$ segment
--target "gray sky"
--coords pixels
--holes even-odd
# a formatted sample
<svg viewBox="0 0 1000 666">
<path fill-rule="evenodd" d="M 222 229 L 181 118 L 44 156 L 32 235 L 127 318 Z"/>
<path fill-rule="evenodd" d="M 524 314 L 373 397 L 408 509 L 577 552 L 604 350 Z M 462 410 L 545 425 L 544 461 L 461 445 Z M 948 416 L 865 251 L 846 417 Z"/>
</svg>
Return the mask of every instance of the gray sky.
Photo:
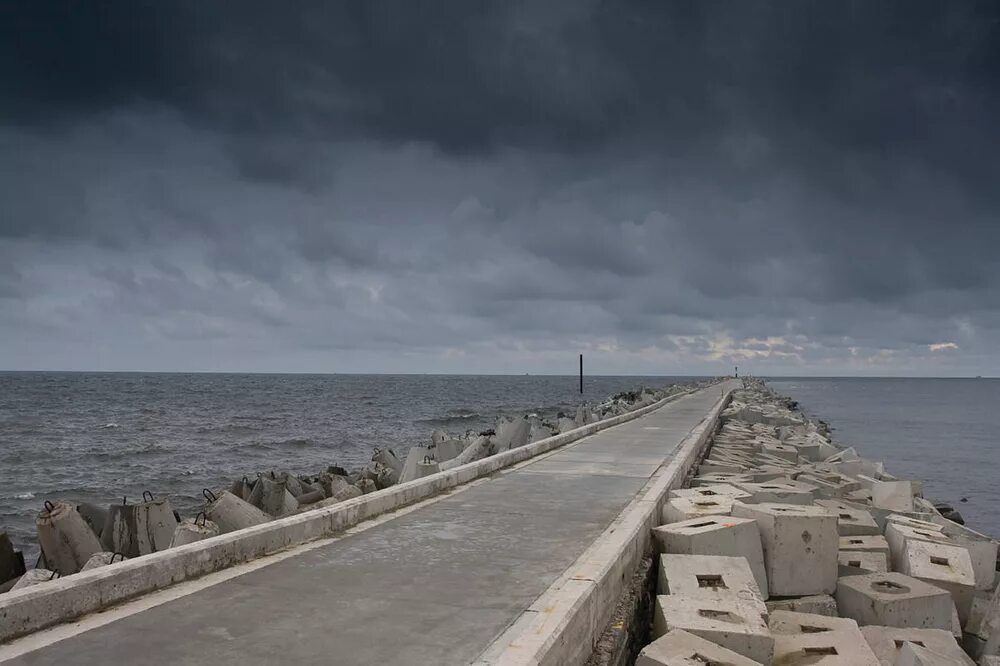
<svg viewBox="0 0 1000 666">
<path fill-rule="evenodd" d="M 101 3 L 9 2 L 0 16 L 0 369 L 573 373 L 579 351 L 595 374 L 721 374 L 736 364 L 757 374 L 1000 375 L 1000 5 L 992 2 L 497 1 L 233 2 L 123 0 Z"/>
</svg>

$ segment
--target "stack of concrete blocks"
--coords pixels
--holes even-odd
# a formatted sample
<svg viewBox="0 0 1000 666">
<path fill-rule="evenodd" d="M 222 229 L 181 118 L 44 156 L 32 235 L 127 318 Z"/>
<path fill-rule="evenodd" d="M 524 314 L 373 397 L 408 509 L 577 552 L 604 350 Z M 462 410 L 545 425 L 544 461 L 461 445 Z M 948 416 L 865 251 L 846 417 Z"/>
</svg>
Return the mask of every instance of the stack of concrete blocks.
<svg viewBox="0 0 1000 666">
<path fill-rule="evenodd" d="M 825 430 L 803 418 L 788 402 L 760 387 L 737 391 L 688 487 L 671 491 L 662 511 L 663 524 L 652 531 L 658 552 L 671 556 L 662 562 L 655 625 L 662 654 L 681 654 L 691 645 L 680 632 L 687 631 L 726 647 L 731 638 L 702 628 L 690 617 L 694 595 L 710 614 L 727 612 L 742 631 L 747 624 L 746 600 L 711 585 L 682 590 L 670 579 L 680 556 L 702 556 L 705 581 L 713 575 L 712 555 L 740 559 L 751 572 L 768 616 L 776 663 L 864 664 L 988 664 L 1000 661 L 1000 598 L 997 591 L 997 541 L 947 519 L 922 494 L 922 484 L 888 475 L 882 463 L 863 459 L 854 448 L 839 449 L 830 442 Z M 761 660 L 731 641 L 742 655 Z"/>
<path fill-rule="evenodd" d="M 653 623 L 653 635 L 658 638 L 673 630 L 678 629 L 694 634 L 761 664 L 771 664 L 773 656 L 773 641 L 766 623 L 767 611 L 755 578 L 746 559 L 738 557 L 672 554 L 664 554 L 660 557 L 657 595 Z"/>
</svg>

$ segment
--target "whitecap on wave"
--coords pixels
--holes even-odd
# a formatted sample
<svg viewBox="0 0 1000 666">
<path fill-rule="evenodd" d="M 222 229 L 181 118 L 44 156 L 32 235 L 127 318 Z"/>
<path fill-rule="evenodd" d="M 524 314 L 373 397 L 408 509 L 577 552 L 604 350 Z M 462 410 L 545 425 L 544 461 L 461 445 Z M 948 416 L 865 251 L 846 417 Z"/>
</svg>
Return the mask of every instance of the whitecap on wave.
<svg viewBox="0 0 1000 666">
<path fill-rule="evenodd" d="M 113 423 L 108 423 L 102 426 L 100 426 L 100 429 L 110 429 L 119 428 L 120 426 L 119 424 L 115 423 L 111 422 Z"/>
</svg>

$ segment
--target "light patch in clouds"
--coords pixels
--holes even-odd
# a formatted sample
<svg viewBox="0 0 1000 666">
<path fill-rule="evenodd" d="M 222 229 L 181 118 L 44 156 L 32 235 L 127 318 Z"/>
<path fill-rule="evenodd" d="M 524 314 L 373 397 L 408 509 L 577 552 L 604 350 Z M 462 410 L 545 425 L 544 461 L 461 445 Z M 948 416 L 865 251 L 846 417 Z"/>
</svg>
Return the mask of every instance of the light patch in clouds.
<svg viewBox="0 0 1000 666">
<path fill-rule="evenodd" d="M 941 343 L 935 343 L 928 345 L 928 349 L 932 352 L 946 351 L 955 350 L 960 350 L 959 346 L 953 342 L 945 342 Z"/>
</svg>

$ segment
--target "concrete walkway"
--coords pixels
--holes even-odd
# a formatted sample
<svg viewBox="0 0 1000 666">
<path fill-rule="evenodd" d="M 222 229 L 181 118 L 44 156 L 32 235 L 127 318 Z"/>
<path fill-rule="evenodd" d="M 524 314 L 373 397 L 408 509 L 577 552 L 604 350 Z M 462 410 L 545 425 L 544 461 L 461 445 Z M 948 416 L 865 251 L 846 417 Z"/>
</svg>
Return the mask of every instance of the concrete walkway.
<svg viewBox="0 0 1000 666">
<path fill-rule="evenodd" d="M 452 492 L 373 527 L 147 609 L 43 647 L 5 663 L 15 664 L 237 664 L 466 664 L 474 660 L 600 535 L 720 398 L 719 385 L 680 399 L 644 417 L 592 435 L 564 448 Z"/>
</svg>

